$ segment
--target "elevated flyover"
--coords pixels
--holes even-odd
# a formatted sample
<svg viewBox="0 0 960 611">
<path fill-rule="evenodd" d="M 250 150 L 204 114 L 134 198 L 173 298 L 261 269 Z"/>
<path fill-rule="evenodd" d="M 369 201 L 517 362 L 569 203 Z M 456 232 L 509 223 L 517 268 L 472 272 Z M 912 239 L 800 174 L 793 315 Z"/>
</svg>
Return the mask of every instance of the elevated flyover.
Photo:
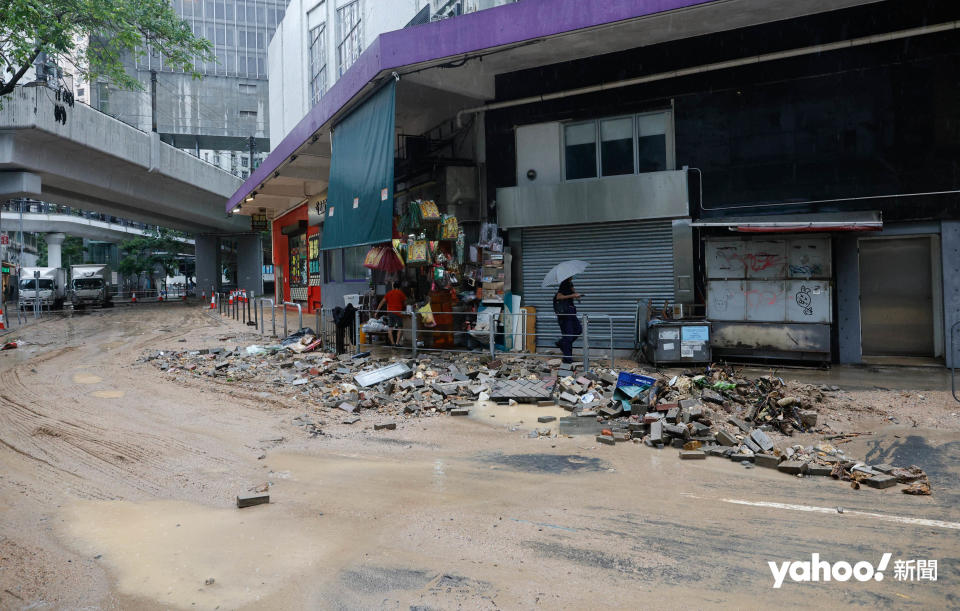
<svg viewBox="0 0 960 611">
<path fill-rule="evenodd" d="M 55 121 L 55 94 L 44 87 L 20 87 L 0 101 L 0 201 L 23 197 L 66 205 L 193 233 L 197 242 L 197 283 L 204 287 L 218 284 L 221 253 L 219 240 L 227 235 L 238 251 L 237 278 L 241 287 L 262 292 L 260 236 L 251 232 L 249 218 L 224 213 L 225 203 L 243 182 L 236 176 L 161 141 L 158 134 L 141 131 L 81 103 L 67 108 L 66 124 Z M 78 234 L 68 229 L 52 228 L 44 230 Z"/>
</svg>

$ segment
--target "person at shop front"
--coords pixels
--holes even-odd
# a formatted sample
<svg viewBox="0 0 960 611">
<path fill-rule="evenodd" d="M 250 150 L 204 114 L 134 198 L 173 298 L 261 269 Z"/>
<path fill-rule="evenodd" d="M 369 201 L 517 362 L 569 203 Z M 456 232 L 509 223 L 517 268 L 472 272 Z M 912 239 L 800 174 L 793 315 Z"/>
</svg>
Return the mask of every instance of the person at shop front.
<svg viewBox="0 0 960 611">
<path fill-rule="evenodd" d="M 400 312 L 404 310 L 408 296 L 400 289 L 400 282 L 393 282 L 393 289 L 385 294 L 377 307 L 378 312 L 382 310 L 386 304 L 386 323 L 388 327 L 387 335 L 390 345 L 395 345 L 399 340 L 402 329 L 402 320 Z"/>
<path fill-rule="evenodd" d="M 555 343 L 562 350 L 564 363 L 572 363 L 572 345 L 582 333 L 582 326 L 577 316 L 577 310 L 573 300 L 583 297 L 576 292 L 571 278 L 562 281 L 553 299 L 553 305 L 561 332 L 561 338 Z"/>
</svg>

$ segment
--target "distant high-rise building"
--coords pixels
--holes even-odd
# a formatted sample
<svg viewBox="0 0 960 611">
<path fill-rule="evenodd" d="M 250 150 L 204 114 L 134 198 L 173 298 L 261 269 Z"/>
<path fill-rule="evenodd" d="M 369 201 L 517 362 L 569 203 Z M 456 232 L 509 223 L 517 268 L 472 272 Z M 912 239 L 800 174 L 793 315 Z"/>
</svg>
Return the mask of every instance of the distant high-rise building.
<svg viewBox="0 0 960 611">
<path fill-rule="evenodd" d="M 266 56 L 268 43 L 286 10 L 287 0 L 170 0 L 174 10 L 189 23 L 195 35 L 205 37 L 213 43 L 216 61 L 195 61 L 195 69 L 205 76 L 195 80 L 190 74 L 171 68 L 162 55 L 148 48 L 146 55 L 126 60 L 127 71 L 142 84 L 142 91 L 125 91 L 103 82 L 91 83 L 89 94 L 91 105 L 141 130 L 150 131 L 152 126 L 151 91 L 151 71 L 157 72 L 157 129 L 162 140 L 203 158 L 240 176 L 249 175 L 251 140 L 252 136 L 255 166 L 269 149 L 267 66 Z"/>
</svg>

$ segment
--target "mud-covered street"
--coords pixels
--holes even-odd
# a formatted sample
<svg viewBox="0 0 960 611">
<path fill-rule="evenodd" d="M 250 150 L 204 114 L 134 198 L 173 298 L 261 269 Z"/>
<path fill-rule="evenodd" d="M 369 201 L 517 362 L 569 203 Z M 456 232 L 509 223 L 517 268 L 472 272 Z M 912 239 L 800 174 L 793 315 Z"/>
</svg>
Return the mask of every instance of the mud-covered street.
<svg viewBox="0 0 960 611">
<path fill-rule="evenodd" d="M 824 477 L 799 478 L 722 459 L 679 461 L 675 449 L 654 450 L 638 444 L 598 445 L 592 435 L 532 439 L 513 427 L 530 414 L 508 406 L 473 418 L 401 418 L 396 430 L 374 431 L 375 414 L 354 425 L 340 424 L 342 413 L 313 412 L 325 433 L 314 437 L 293 422 L 305 409 L 264 388 L 257 392 L 214 379 L 170 377 L 137 359 L 147 350 L 245 346 L 255 341 L 247 329 L 195 305 L 125 307 L 40 323 L 19 334 L 28 344 L 0 354 L 0 608 L 223 608 L 480 608 L 770 607 L 780 605 L 944 608 L 960 606 L 960 406 L 949 397 L 949 378 L 905 369 L 857 370 L 852 401 L 877 401 L 884 413 L 857 410 L 845 424 L 850 432 L 865 432 L 843 448 L 874 463 L 917 464 L 929 473 L 932 496 L 907 496 L 897 488 L 852 490 L 849 484 Z M 768 562 L 807 561 L 814 552 L 829 561 L 878 563 L 880 558 L 938 560 L 938 581 L 895 580 L 891 562 L 882 581 L 774 584 Z M 237 510 L 235 497 L 269 484 L 270 504 Z M 800 370 L 797 376 L 844 386 L 839 373 Z M 902 402 L 910 417 L 888 419 Z"/>
</svg>

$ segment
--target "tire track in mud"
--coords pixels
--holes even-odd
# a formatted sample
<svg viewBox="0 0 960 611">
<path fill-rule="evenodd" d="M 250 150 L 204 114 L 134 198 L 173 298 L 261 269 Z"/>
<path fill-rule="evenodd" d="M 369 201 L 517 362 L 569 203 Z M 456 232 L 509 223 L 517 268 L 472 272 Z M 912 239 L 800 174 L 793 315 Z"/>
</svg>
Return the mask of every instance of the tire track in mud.
<svg viewBox="0 0 960 611">
<path fill-rule="evenodd" d="M 99 336 L 109 338 L 159 322 L 157 312 L 147 311 L 150 315 L 135 321 L 121 319 L 104 335 L 101 324 L 93 324 L 91 329 L 79 330 L 72 320 L 66 319 L 61 329 L 68 343 L 80 343 L 51 349 L 6 369 L 0 370 L 0 444 L 40 468 L 33 471 L 43 487 L 63 486 L 86 498 L 113 498 L 124 488 L 155 495 L 167 486 L 185 455 L 192 455 L 209 462 L 221 463 L 225 460 L 173 437 L 160 435 L 116 425 L 127 420 L 133 425 L 142 424 L 149 413 L 132 413 L 124 409 L 123 404 L 85 401 L 68 395 L 74 384 L 66 360 L 76 363 L 89 360 L 90 368 L 120 387 L 135 388 L 144 380 L 126 372 L 98 369 L 96 359 L 109 356 L 103 352 L 93 354 L 99 344 L 88 341 Z M 210 324 L 200 313 L 188 312 L 181 322 L 182 330 L 160 333 L 148 333 L 124 344 L 120 352 L 140 352 L 147 345 L 174 339 L 196 329 Z M 122 362 L 123 356 L 114 352 L 112 357 Z M 164 326 L 170 326 L 169 317 L 163 317 Z"/>
</svg>

